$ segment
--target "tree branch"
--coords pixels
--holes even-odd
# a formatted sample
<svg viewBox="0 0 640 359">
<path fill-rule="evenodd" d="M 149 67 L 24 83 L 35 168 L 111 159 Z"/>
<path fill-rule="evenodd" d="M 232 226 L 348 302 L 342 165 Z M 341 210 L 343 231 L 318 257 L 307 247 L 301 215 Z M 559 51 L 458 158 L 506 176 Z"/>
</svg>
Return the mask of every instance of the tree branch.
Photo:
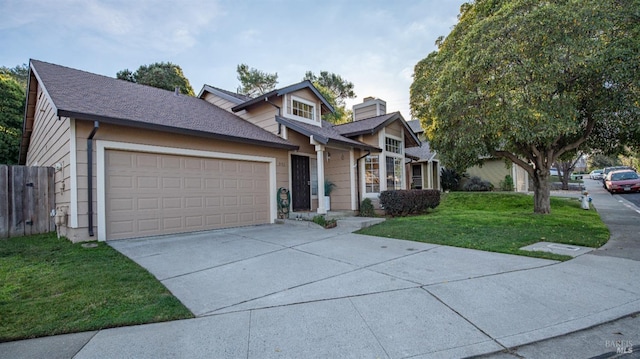
<svg viewBox="0 0 640 359">
<path fill-rule="evenodd" d="M 492 155 L 498 158 L 506 158 L 510 160 L 515 164 L 516 164 L 524 169 L 529 174 L 534 177 L 534 170 L 532 166 L 528 163 L 518 157 L 514 154 L 510 152 L 506 151 L 494 151 L 493 150 Z"/>
</svg>

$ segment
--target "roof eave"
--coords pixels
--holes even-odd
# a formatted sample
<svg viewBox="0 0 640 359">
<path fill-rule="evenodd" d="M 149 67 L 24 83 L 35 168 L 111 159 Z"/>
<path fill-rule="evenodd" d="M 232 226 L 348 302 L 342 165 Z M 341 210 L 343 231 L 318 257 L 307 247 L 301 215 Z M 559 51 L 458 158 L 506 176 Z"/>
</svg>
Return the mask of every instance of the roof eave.
<svg viewBox="0 0 640 359">
<path fill-rule="evenodd" d="M 274 148 L 278 148 L 292 150 L 296 150 L 300 147 L 296 145 L 264 141 L 248 138 L 225 135 L 202 131 L 193 130 L 181 128 L 148 123 L 131 120 L 84 113 L 59 109 L 56 114 L 60 117 L 65 117 L 96 121 L 116 125 L 160 131 L 202 137 L 225 140 L 234 142 L 264 146 Z"/>
</svg>

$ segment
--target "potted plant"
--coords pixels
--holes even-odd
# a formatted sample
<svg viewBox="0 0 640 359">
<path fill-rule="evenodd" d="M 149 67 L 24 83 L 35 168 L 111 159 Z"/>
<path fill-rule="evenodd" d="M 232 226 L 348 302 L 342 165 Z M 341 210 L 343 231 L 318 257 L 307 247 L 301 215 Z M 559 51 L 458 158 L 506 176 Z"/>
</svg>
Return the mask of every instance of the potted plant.
<svg viewBox="0 0 640 359">
<path fill-rule="evenodd" d="M 324 190 L 325 198 L 324 196 L 325 206 L 325 207 L 328 212 L 331 208 L 330 207 L 330 195 L 333 190 L 336 186 L 334 183 L 329 180 L 325 179 L 324 184 Z"/>
</svg>

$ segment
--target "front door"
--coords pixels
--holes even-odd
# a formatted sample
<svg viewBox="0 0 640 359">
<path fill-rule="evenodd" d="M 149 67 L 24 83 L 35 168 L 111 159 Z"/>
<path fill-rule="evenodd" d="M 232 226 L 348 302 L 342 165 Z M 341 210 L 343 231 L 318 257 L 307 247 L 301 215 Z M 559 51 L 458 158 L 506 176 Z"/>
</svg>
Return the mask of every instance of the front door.
<svg viewBox="0 0 640 359">
<path fill-rule="evenodd" d="M 308 211 L 311 209 L 310 202 L 310 180 L 309 161 L 309 157 L 293 155 L 291 157 L 292 169 L 292 207 L 293 211 Z"/>
</svg>

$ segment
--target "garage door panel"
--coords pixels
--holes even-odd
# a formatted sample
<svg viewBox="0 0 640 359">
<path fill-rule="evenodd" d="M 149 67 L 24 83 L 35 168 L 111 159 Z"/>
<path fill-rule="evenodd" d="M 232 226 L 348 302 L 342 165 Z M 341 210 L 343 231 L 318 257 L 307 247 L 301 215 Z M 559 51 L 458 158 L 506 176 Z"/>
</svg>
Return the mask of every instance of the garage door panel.
<svg viewBox="0 0 640 359">
<path fill-rule="evenodd" d="M 110 150 L 106 152 L 106 187 L 107 239 L 127 238 L 212 229 L 244 225 L 262 224 L 270 222 L 269 207 L 269 165 L 265 163 L 223 159 L 200 158 L 169 155 Z"/>
</svg>

